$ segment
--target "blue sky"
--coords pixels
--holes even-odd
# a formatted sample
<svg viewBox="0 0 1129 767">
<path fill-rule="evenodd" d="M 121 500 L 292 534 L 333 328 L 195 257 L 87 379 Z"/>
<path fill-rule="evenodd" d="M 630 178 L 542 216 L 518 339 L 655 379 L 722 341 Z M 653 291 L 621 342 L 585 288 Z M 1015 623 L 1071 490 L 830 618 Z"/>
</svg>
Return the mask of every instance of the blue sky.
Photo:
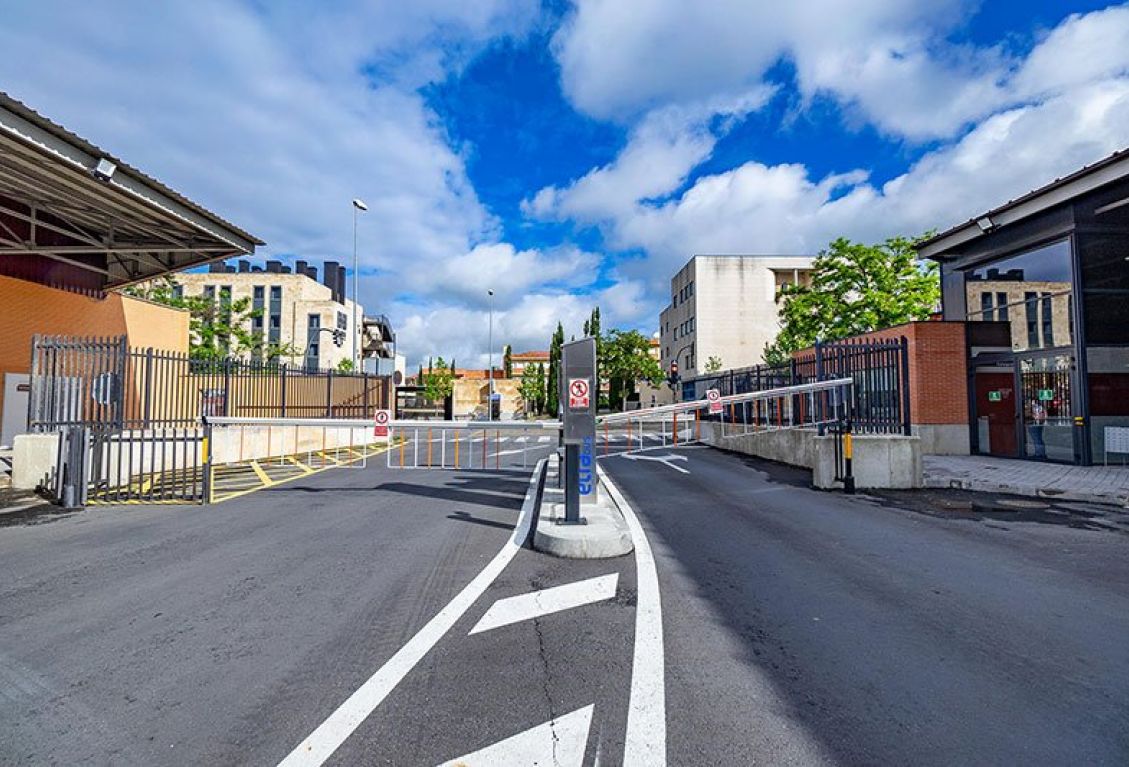
<svg viewBox="0 0 1129 767">
<path fill-rule="evenodd" d="M 651 332 L 666 301 L 669 277 L 694 253 L 813 254 L 839 234 L 866 241 L 946 227 L 1129 145 L 1129 6 L 1087 2 L 976 2 L 972 0 L 797 0 L 784 6 L 740 0 L 554 0 L 419 0 L 296 4 L 212 0 L 172 5 L 136 1 L 82 4 L 49 0 L 10 4 L 0 25 L 0 88 L 268 241 L 262 256 L 347 261 L 352 257 L 351 198 L 362 197 L 371 208 L 360 220 L 363 303 L 392 317 L 411 363 L 431 355 L 455 356 L 461 364 L 485 364 L 487 288 L 496 290 L 496 337 L 520 350 L 543 347 L 558 318 L 574 333 L 597 302 L 607 322 Z"/>
</svg>

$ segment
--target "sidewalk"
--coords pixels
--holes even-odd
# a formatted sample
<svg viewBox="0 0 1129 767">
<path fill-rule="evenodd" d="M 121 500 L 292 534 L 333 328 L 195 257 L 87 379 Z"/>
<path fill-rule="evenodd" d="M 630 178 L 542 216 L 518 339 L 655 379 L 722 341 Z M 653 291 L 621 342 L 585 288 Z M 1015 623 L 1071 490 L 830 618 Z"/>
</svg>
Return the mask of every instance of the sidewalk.
<svg viewBox="0 0 1129 767">
<path fill-rule="evenodd" d="M 1005 493 L 1129 506 L 1129 467 L 1117 466 L 1093 466 L 1087 467 L 981 456 L 928 456 L 924 458 L 924 485 L 928 488 L 956 488 L 976 491 Z"/>
</svg>

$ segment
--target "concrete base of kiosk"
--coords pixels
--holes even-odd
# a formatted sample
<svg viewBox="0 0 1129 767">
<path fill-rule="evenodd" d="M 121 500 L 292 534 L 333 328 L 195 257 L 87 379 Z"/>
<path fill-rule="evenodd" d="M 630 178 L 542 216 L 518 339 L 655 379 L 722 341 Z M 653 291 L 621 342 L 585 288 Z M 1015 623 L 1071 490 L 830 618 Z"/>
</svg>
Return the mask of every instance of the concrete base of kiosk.
<svg viewBox="0 0 1129 767">
<path fill-rule="evenodd" d="M 564 492 L 557 487 L 556 473 L 559 469 L 558 459 L 554 455 L 550 459 L 539 516 L 533 536 L 533 547 L 537 550 L 564 558 L 587 559 L 613 558 L 633 552 L 633 543 L 622 514 L 607 493 L 600 493 L 598 503 L 583 508 L 584 524 L 558 524 L 557 520 L 565 518 Z"/>
</svg>

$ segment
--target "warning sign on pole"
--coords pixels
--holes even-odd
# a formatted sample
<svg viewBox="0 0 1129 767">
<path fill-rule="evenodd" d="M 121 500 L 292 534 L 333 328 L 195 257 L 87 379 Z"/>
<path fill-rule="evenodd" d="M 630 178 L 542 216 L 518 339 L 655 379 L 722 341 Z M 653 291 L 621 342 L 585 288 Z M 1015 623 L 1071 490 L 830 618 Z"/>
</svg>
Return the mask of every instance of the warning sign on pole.
<svg viewBox="0 0 1129 767">
<path fill-rule="evenodd" d="M 376 410 L 374 420 L 374 436 L 379 437 L 388 437 L 389 425 L 391 419 L 389 410 Z"/>
<path fill-rule="evenodd" d="M 573 378 L 569 380 L 568 392 L 569 394 L 569 409 L 586 409 L 590 407 L 590 387 L 589 380 L 584 378 Z"/>
<path fill-rule="evenodd" d="M 706 397 L 708 402 L 709 412 L 711 414 L 721 413 L 723 411 L 723 407 L 719 390 L 715 389 L 711 389 L 706 391 Z"/>
</svg>

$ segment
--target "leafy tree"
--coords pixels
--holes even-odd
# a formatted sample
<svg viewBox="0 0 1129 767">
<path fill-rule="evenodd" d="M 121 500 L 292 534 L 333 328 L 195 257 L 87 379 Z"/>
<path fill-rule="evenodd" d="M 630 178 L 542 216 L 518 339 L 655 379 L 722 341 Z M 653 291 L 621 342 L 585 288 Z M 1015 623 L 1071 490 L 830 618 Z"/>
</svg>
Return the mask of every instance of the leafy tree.
<svg viewBox="0 0 1129 767">
<path fill-rule="evenodd" d="M 336 367 L 337 371 L 346 373 L 353 372 L 354 370 L 353 360 L 350 358 L 346 358 L 339 361 Z"/>
<path fill-rule="evenodd" d="M 546 374 L 544 364 L 538 363 L 536 367 L 536 380 L 538 393 L 536 401 L 536 406 L 535 411 L 539 413 L 544 413 L 546 405 Z"/>
<path fill-rule="evenodd" d="M 504 346 L 503 355 L 503 374 L 505 378 L 509 379 L 513 377 L 512 356 L 512 347 L 508 344 Z"/>
<path fill-rule="evenodd" d="M 707 361 L 704 370 L 707 373 L 716 373 L 722 370 L 723 362 L 719 356 L 710 356 Z"/>
<path fill-rule="evenodd" d="M 927 319 L 939 303 L 940 291 L 937 263 L 920 263 L 912 246 L 919 240 L 896 236 L 876 245 L 857 244 L 845 238 L 837 239 L 818 255 L 813 264 L 811 286 L 786 285 L 776 299 L 781 305 L 781 329 L 775 341 L 765 348 L 765 361 L 786 360 L 791 352 L 809 347 L 818 341 L 829 341 L 911 321 Z"/>
<path fill-rule="evenodd" d="M 424 385 L 425 378 L 424 373 L 422 362 L 419 365 L 416 381 L 417 385 L 421 386 Z"/>
<path fill-rule="evenodd" d="M 523 370 L 518 389 L 524 405 L 525 413 L 532 414 L 540 412 L 540 407 L 544 398 L 544 378 L 538 376 L 537 366 L 528 365 Z"/>
<path fill-rule="evenodd" d="M 636 330 L 625 331 L 613 329 L 604 338 L 600 369 L 609 382 L 609 401 L 621 403 L 625 410 L 627 398 L 634 393 L 636 384 L 639 380 L 644 380 L 656 386 L 662 382 L 664 375 L 658 362 L 651 357 L 649 339 Z"/>
<path fill-rule="evenodd" d="M 558 321 L 558 326 L 552 337 L 549 352 L 549 367 L 547 372 L 546 403 L 545 411 L 551 416 L 555 416 L 559 409 L 559 381 L 560 365 L 562 353 L 561 349 L 564 342 L 564 333 L 562 324 Z"/>
<path fill-rule="evenodd" d="M 425 397 L 435 403 L 443 400 L 452 395 L 454 383 L 454 372 L 447 364 L 442 357 L 438 357 L 433 368 L 430 360 L 427 374 L 423 383 Z"/>
<path fill-rule="evenodd" d="M 227 357 L 251 357 L 272 359 L 297 356 L 297 351 L 293 345 L 266 342 L 263 332 L 251 331 L 251 319 L 263 317 L 263 309 L 253 309 L 250 298 L 240 298 L 229 302 L 221 299 L 209 300 L 202 295 L 186 296 L 176 294 L 176 282 L 170 275 L 159 279 L 126 288 L 126 294 L 189 312 L 190 356 L 196 359 L 218 360 Z"/>
</svg>

